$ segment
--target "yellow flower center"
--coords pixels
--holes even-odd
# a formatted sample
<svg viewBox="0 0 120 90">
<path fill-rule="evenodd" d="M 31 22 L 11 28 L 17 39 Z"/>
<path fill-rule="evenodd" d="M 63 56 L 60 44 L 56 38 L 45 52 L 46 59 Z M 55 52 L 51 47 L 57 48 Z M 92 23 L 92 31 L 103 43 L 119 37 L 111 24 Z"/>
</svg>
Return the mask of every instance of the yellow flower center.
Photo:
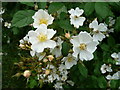
<svg viewBox="0 0 120 90">
<path fill-rule="evenodd" d="M 48 20 L 44 19 L 40 19 L 40 24 L 46 24 L 47 26 Z"/>
<path fill-rule="evenodd" d="M 72 61 L 72 57 L 68 57 L 68 62 L 71 62 Z"/>
<path fill-rule="evenodd" d="M 86 48 L 86 44 L 82 43 L 84 44 L 80 44 L 79 48 L 81 49 L 79 50 L 85 50 Z"/>
<path fill-rule="evenodd" d="M 45 35 L 41 33 L 41 34 L 37 36 L 39 37 L 37 37 L 40 42 L 45 42 L 47 39 L 47 35 Z"/>
</svg>

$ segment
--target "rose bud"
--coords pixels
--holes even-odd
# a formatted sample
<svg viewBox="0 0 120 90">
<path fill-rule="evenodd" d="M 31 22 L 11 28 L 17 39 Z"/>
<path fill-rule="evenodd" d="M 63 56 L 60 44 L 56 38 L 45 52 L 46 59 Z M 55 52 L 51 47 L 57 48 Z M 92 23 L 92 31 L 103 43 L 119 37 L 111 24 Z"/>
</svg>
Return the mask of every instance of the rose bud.
<svg viewBox="0 0 120 90">
<path fill-rule="evenodd" d="M 27 70 L 25 70 L 23 74 L 24 77 L 29 78 L 31 74 L 31 71 Z"/>
<path fill-rule="evenodd" d="M 55 58 L 54 57 L 53 55 L 48 55 L 50 56 L 47 56 L 49 60 L 50 61 L 51 61 Z"/>
<path fill-rule="evenodd" d="M 47 69 L 45 72 L 46 75 L 50 74 L 50 70 Z"/>
<path fill-rule="evenodd" d="M 65 33 L 65 37 L 69 39 L 70 37 L 70 33 Z"/>
</svg>

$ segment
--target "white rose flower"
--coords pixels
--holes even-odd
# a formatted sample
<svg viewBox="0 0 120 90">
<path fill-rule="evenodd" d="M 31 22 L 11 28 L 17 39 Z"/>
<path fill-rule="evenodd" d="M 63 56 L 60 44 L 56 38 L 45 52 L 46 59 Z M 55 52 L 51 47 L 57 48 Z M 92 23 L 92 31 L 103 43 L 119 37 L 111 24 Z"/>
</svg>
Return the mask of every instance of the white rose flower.
<svg viewBox="0 0 120 90">
<path fill-rule="evenodd" d="M 101 67 L 101 69 L 100 69 L 102 73 L 111 72 L 112 72 L 111 66 L 109 66 L 105 64 L 104 63 Z"/>
<path fill-rule="evenodd" d="M 79 53 L 79 59 L 83 61 L 84 60 L 89 61 L 87 60 L 92 60 L 94 56 L 93 57 L 93 52 L 98 48 L 96 47 L 98 44 L 98 42 L 92 40 L 94 39 L 90 36 L 90 34 L 86 32 L 80 32 L 78 36 L 74 36 L 72 37 L 74 38 L 69 41 L 73 44 L 73 52 L 74 50 L 73 56 L 77 58 L 77 57 Z"/>
<path fill-rule="evenodd" d="M 47 48 L 54 48 L 56 46 L 56 42 L 52 40 L 50 40 L 54 35 L 54 34 L 57 32 L 52 29 L 47 29 L 47 26 L 43 24 L 41 26 L 34 31 L 32 30 L 28 32 L 29 40 L 32 45 L 31 44 L 31 49 L 36 52 L 38 53 L 43 52 L 44 49 Z"/>
<path fill-rule="evenodd" d="M 105 77 L 109 80 L 116 80 L 120 79 L 120 71 L 119 71 L 115 73 L 111 76 L 112 75 L 108 75 Z"/>
<path fill-rule="evenodd" d="M 119 54 L 115 53 L 111 54 L 111 57 L 115 59 L 116 61 L 116 65 L 120 65 L 120 52 L 117 53 Z"/>
<path fill-rule="evenodd" d="M 63 89 L 62 85 L 64 84 L 61 82 L 57 82 L 54 86 L 56 90 Z"/>
<path fill-rule="evenodd" d="M 63 60 L 61 61 L 65 62 L 66 69 L 70 69 L 72 66 L 77 64 L 77 59 L 70 54 L 68 54 L 68 56 L 63 58 Z"/>
<path fill-rule="evenodd" d="M 56 47 L 53 49 L 51 49 L 51 53 L 54 55 L 56 56 L 54 57 L 58 57 L 62 55 L 61 48 L 62 50 L 62 45 L 63 41 L 60 39 L 62 38 L 56 37 L 57 41 L 56 42 Z"/>
<path fill-rule="evenodd" d="M 46 53 L 45 52 L 39 53 L 38 53 L 34 51 L 30 51 L 30 54 L 32 57 L 37 56 L 39 61 L 40 60 L 41 60 L 45 57 Z"/>
<path fill-rule="evenodd" d="M 72 25 L 73 23 L 74 27 L 79 28 L 79 26 L 83 26 L 84 20 L 85 22 L 85 17 L 81 17 L 82 13 L 83 15 L 84 10 L 83 9 L 79 9 L 78 6 L 75 10 L 73 9 L 72 9 L 68 11 L 71 15 L 70 16 L 70 21 Z"/>
<path fill-rule="evenodd" d="M 5 22 L 4 26 L 8 28 L 10 28 L 11 27 L 11 23 Z"/>
<path fill-rule="evenodd" d="M 36 28 L 37 28 L 42 24 L 44 24 L 48 26 L 49 25 L 53 23 L 54 18 L 50 15 L 49 15 L 47 11 L 41 9 L 39 10 L 38 10 L 32 18 L 34 19 L 33 27 Z"/>
<path fill-rule="evenodd" d="M 89 24 L 89 28 L 92 28 L 93 30 L 93 39 L 96 41 L 102 41 L 103 39 L 104 37 L 105 39 L 105 35 L 101 32 L 106 32 L 108 28 L 107 28 L 106 24 L 102 23 L 101 22 L 98 26 L 98 22 L 96 18 L 93 22 L 92 20 L 92 23 Z"/>
</svg>

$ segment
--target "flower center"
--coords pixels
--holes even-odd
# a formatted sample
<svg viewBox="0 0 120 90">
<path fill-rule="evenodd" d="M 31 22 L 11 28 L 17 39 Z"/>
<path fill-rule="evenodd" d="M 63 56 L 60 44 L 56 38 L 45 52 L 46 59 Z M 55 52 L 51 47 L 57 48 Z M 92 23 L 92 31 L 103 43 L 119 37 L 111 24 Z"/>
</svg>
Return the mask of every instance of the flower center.
<svg viewBox="0 0 120 90">
<path fill-rule="evenodd" d="M 39 37 L 37 37 L 40 42 L 43 42 L 47 40 L 47 35 L 45 35 L 41 33 L 41 34 L 37 36 Z"/>
<path fill-rule="evenodd" d="M 40 24 L 47 24 L 48 20 L 44 19 L 40 19 Z"/>
<path fill-rule="evenodd" d="M 74 16 L 75 19 L 79 17 L 78 16 Z"/>
<path fill-rule="evenodd" d="M 72 61 L 72 57 L 68 57 L 68 62 L 71 62 Z"/>
<path fill-rule="evenodd" d="M 85 50 L 86 48 L 86 44 L 82 43 L 84 44 L 80 44 L 79 48 L 81 49 L 79 50 Z"/>
</svg>

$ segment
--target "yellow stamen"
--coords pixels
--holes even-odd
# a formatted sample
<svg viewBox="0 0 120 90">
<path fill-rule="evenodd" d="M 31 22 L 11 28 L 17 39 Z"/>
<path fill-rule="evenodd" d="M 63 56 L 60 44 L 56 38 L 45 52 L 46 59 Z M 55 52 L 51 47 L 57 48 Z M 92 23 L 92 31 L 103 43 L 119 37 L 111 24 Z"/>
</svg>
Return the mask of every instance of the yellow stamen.
<svg viewBox="0 0 120 90">
<path fill-rule="evenodd" d="M 46 24 L 47 26 L 48 20 L 44 19 L 40 19 L 40 24 Z"/>
<path fill-rule="evenodd" d="M 38 37 L 37 37 L 40 42 L 43 42 L 47 40 L 47 36 L 41 33 Z"/>
<path fill-rule="evenodd" d="M 82 43 L 84 44 L 80 44 L 79 48 L 81 49 L 79 50 L 85 50 L 86 48 L 86 44 Z"/>
<path fill-rule="evenodd" d="M 68 57 L 68 62 L 71 62 L 72 61 L 72 57 Z"/>
</svg>

